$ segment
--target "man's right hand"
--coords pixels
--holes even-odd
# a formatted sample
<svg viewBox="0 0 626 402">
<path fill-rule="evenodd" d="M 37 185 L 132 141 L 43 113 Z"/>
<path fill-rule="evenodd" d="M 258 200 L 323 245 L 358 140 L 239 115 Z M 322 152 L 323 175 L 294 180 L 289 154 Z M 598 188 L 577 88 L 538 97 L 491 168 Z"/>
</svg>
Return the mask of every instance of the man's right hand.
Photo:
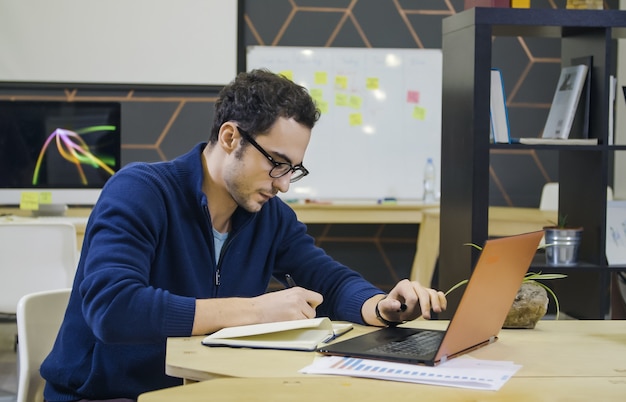
<svg viewBox="0 0 626 402">
<path fill-rule="evenodd" d="M 322 303 L 324 297 L 316 292 L 299 287 L 294 287 L 287 289 L 271 292 L 253 298 L 223 298 L 201 299 L 196 300 L 196 307 L 192 335 L 202 335 L 213 332 L 226 327 L 271 322 L 312 318 L 316 317 L 316 307 Z"/>
<path fill-rule="evenodd" d="M 295 287 L 264 294 L 255 298 L 264 306 L 262 310 L 262 322 L 270 322 L 314 318 L 316 315 L 316 307 L 320 305 L 323 301 L 323 296 L 316 292 L 300 287 Z"/>
</svg>

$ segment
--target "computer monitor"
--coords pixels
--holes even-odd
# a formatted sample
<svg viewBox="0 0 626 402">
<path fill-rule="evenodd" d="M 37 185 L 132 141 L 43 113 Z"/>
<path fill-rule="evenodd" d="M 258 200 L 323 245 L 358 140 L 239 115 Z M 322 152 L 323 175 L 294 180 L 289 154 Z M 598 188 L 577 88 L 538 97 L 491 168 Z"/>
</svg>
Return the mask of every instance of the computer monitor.
<svg viewBox="0 0 626 402">
<path fill-rule="evenodd" d="M 121 167 L 121 105 L 115 102 L 21 101 L 0 101 L 0 205 L 14 206 L 19 205 L 24 192 L 50 193 L 52 204 L 79 205 L 94 205 L 104 184 Z"/>
</svg>

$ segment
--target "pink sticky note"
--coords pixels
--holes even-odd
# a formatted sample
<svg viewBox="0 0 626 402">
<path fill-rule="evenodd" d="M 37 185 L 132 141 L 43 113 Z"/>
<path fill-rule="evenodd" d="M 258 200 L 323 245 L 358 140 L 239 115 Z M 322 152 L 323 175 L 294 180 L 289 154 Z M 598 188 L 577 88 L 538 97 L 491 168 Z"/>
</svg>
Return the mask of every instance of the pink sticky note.
<svg viewBox="0 0 626 402">
<path fill-rule="evenodd" d="M 410 90 L 408 91 L 407 92 L 407 102 L 410 103 L 419 103 L 419 91 L 414 90 Z"/>
</svg>

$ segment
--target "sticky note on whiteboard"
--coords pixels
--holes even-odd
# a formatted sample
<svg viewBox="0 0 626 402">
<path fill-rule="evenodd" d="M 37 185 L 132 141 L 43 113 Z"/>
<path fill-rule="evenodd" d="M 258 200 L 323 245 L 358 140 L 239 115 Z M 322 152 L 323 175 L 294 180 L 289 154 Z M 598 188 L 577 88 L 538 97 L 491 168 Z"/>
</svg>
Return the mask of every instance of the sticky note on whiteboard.
<svg viewBox="0 0 626 402">
<path fill-rule="evenodd" d="M 363 120 L 362 118 L 362 114 L 360 113 L 353 113 L 349 115 L 349 122 L 350 126 L 358 126 L 362 125 Z"/>
<path fill-rule="evenodd" d="M 323 100 L 318 100 L 317 99 L 316 104 L 322 114 L 325 114 L 329 112 L 329 103 Z"/>
<path fill-rule="evenodd" d="M 323 71 L 319 71 L 314 73 L 314 81 L 316 85 L 326 85 L 328 81 L 327 72 Z"/>
<path fill-rule="evenodd" d="M 408 91 L 407 92 L 407 102 L 410 103 L 419 103 L 419 91 L 414 90 L 410 90 Z"/>
<path fill-rule="evenodd" d="M 426 109 L 422 107 L 416 106 L 413 110 L 413 115 L 412 117 L 418 120 L 420 120 L 422 121 L 426 119 Z"/>
<path fill-rule="evenodd" d="M 368 77 L 370 78 L 366 78 L 366 87 L 367 89 L 372 90 L 379 89 L 379 79 L 376 77 Z"/>
<path fill-rule="evenodd" d="M 339 93 L 335 95 L 335 105 L 338 106 L 348 106 L 349 102 L 347 94 Z"/>
<path fill-rule="evenodd" d="M 348 85 L 348 78 L 347 76 L 339 75 L 335 77 L 335 87 L 339 89 L 346 89 Z"/>
<path fill-rule="evenodd" d="M 358 96 L 354 95 L 351 95 L 349 99 L 349 105 L 354 109 L 360 109 L 362 104 L 362 98 Z"/>
<path fill-rule="evenodd" d="M 292 81 L 293 81 L 293 71 L 291 70 L 282 70 L 284 71 L 280 71 L 279 75 L 280 74 L 284 76 L 288 79 Z"/>
</svg>

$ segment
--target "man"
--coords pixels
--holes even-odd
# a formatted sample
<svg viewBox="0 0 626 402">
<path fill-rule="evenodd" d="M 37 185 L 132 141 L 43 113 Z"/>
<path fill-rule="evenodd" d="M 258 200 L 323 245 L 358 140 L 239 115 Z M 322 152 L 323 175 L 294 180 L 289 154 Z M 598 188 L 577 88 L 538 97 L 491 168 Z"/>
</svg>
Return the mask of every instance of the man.
<svg viewBox="0 0 626 402">
<path fill-rule="evenodd" d="M 181 384 L 181 380 L 164 375 L 166 337 L 206 334 L 228 326 L 328 316 L 333 319 L 373 325 L 393 324 L 446 309 L 444 294 L 403 279 L 387 295 L 316 247 L 292 209 L 274 195 L 288 190 L 290 184 L 309 173 L 302 164 L 312 129 L 320 114 L 306 90 L 287 79 L 262 69 L 241 74 L 221 92 L 209 141 L 172 161 L 151 164 L 137 163 L 120 170 L 107 183 L 90 217 L 66 316 L 53 349 L 40 369 L 47 382 L 44 395 L 48 402 L 82 400 L 133 400 L 142 392 Z M 299 286 L 269 293 L 265 292 L 272 276 L 284 282 L 289 274 Z"/>
</svg>

